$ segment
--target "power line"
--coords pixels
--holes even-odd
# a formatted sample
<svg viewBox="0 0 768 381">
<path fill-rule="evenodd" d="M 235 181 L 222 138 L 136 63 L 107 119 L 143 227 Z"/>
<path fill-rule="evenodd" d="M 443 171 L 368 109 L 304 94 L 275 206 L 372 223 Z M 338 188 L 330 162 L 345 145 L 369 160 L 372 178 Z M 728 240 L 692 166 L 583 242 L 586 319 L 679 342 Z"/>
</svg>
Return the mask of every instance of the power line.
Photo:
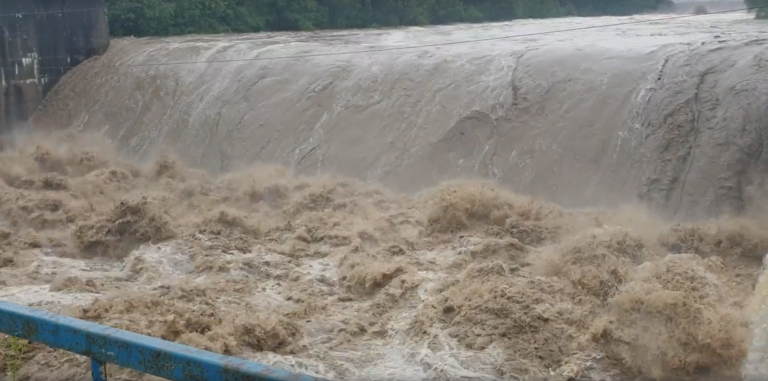
<svg viewBox="0 0 768 381">
<path fill-rule="evenodd" d="M 320 53 L 290 56 L 260 57 L 241 59 L 231 59 L 200 61 L 187 61 L 162 63 L 132 64 L 108 66 L 101 68 L 141 67 L 200 64 L 244 62 L 305 58 L 385 52 L 418 49 L 501 40 L 580 31 L 606 28 L 687 18 L 707 15 L 708 14 L 688 14 L 644 20 L 638 20 L 625 22 L 555 30 L 486 38 L 426 44 L 341 52 Z M 17 15 L 32 15 L 79 12 L 99 10 L 107 8 L 84 8 L 84 9 L 18 14 L 0 14 L 0 16 Z M 712 12 L 708 15 L 750 11 L 768 8 L 768 6 L 762 6 Z M 5 100 L 5 105 L 23 105 L 37 103 L 38 107 L 43 105 L 44 100 L 32 99 L 23 101 L 16 100 L 9 102 Z M 37 70 L 56 70 L 71 69 L 76 66 L 55 66 L 51 67 L 38 67 Z M 39 57 L 38 60 L 61 59 L 69 58 L 66 56 L 58 57 Z M 128 9 L 135 5 L 127 5 Z M 6 70 L 15 68 L 2 68 Z"/>
<path fill-rule="evenodd" d="M 163 66 L 197 64 L 224 63 L 290 59 L 322 57 L 331 56 L 386 52 L 403 50 L 420 49 L 444 46 L 474 43 L 518 38 L 580 31 L 646 23 L 679 19 L 716 14 L 732 13 L 739 12 L 747 12 L 759 9 L 768 8 L 768 6 L 761 6 L 759 7 L 754 7 L 712 12 L 708 14 L 691 14 L 674 16 L 659 18 L 648 20 L 639 20 L 617 23 L 590 26 L 541 32 L 537 32 L 513 35 L 457 41 L 439 43 L 404 46 L 354 51 L 321 53 L 289 56 L 262 57 L 258 57 L 243 59 L 230 59 L 199 61 L 188 61 L 145 64 L 137 64 L 115 65 L 110 67 L 130 67 Z"/>
<path fill-rule="evenodd" d="M 81 12 L 87 12 L 103 10 L 107 10 L 107 7 L 96 7 L 94 8 L 66 9 L 36 12 L 26 12 L 10 13 L 0 14 L 0 17 L 9 17 L 32 16 L 36 15 L 59 14 L 63 14 Z M 123 5 L 114 8 L 118 9 L 124 9 L 140 7 L 143 5 L 139 4 L 128 4 L 127 5 Z"/>
<path fill-rule="evenodd" d="M 59 14 L 79 12 L 84 12 L 102 10 L 107 8 L 104 7 L 97 8 L 86 8 L 70 10 L 60 10 L 37 12 L 28 12 L 8 13 L 0 14 L 0 17 L 16 17 L 38 15 L 55 14 Z"/>
<path fill-rule="evenodd" d="M 342 52 L 317 53 L 300 55 L 244 58 L 238 59 L 227 59 L 200 61 L 185 61 L 153 63 L 125 64 L 121 65 L 104 66 L 100 68 L 142 67 L 188 65 L 220 63 L 249 62 L 307 58 L 373 53 L 418 49 L 493 41 L 545 35 L 615 27 L 622 26 L 682 19 L 709 15 L 751 11 L 768 8 L 768 6 L 760 6 L 712 12 L 705 14 L 690 14 L 656 18 L 645 20 L 639 20 L 607 24 L 555 30 L 485 38 L 437 43 L 405 46 L 401 46 L 363 50 L 357 50 Z M 75 66 L 52 66 L 50 67 L 37 67 L 42 70 L 71 69 Z M 97 10 L 105 8 L 88 8 L 73 11 Z"/>
</svg>

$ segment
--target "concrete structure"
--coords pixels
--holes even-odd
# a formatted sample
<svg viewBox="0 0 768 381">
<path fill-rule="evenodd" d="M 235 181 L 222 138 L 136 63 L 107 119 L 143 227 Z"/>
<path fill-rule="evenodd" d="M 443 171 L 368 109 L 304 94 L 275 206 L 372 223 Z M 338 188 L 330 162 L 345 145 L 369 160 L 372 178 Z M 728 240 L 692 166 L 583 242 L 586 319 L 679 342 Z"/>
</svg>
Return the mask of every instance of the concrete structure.
<svg viewBox="0 0 768 381">
<path fill-rule="evenodd" d="M 109 33 L 104 0 L 1 0 L 0 5 L 0 67 L 0 79 L 2 79 L 2 92 L 0 92 L 0 133 L 9 131 L 15 123 L 27 120 L 41 103 L 43 98 L 68 70 L 92 56 L 103 54 L 109 46 Z"/>
</svg>

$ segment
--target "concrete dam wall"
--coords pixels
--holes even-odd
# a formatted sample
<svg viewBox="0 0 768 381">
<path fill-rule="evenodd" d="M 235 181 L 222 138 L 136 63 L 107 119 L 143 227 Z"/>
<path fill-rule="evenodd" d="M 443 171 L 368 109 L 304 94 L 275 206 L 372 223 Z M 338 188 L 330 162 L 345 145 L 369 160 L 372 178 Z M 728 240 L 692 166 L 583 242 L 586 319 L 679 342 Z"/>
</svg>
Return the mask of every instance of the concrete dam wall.
<svg viewBox="0 0 768 381">
<path fill-rule="evenodd" d="M 27 120 L 34 112 L 45 96 L 68 70 L 91 57 L 105 53 L 109 45 L 109 33 L 104 0 L 3 0 L 0 4 L 0 74 L 2 80 L 2 92 L 0 92 L 0 132 L 7 132 L 17 122 Z"/>
<path fill-rule="evenodd" d="M 128 155 L 146 158 L 161 149 L 172 149 L 190 164 L 219 173 L 261 161 L 274 162 L 305 172 L 331 172 L 382 183 L 400 190 L 415 191 L 452 178 L 481 176 L 494 179 L 522 193 L 535 194 L 568 207 L 605 206 L 641 200 L 674 217 L 691 218 L 743 211 L 753 185 L 768 172 L 764 151 L 768 114 L 768 56 L 763 23 L 744 12 L 661 20 L 663 15 L 516 21 L 508 23 L 359 31 L 175 37 L 114 40 L 108 53 L 75 69 L 49 96 L 34 122 L 106 133 Z M 347 54 L 343 52 L 445 43 L 449 45 L 375 53 Z M 540 32 L 570 29 L 578 31 L 535 35 Z M 625 23 L 621 25 L 585 30 L 578 28 Z M 487 40 L 468 44 L 450 43 L 477 39 Z M 525 38 L 495 38 L 525 33 Z"/>
</svg>

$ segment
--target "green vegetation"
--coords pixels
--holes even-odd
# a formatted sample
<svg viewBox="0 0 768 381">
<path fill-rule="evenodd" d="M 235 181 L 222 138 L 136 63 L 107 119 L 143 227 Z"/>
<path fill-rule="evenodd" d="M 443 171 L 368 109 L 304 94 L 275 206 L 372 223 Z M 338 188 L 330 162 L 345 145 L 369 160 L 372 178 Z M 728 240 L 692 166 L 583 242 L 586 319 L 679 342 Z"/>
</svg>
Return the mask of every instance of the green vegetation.
<svg viewBox="0 0 768 381">
<path fill-rule="evenodd" d="M 768 19 L 768 0 L 745 0 L 746 6 L 750 8 L 764 7 L 766 8 L 754 9 L 750 11 L 755 13 L 757 19 Z"/>
<path fill-rule="evenodd" d="M 327 29 L 382 27 L 510 20 L 524 18 L 543 18 L 574 15 L 584 16 L 603 15 L 624 15 L 651 11 L 666 0 L 107 0 L 111 33 L 116 36 L 161 36 L 187 34 Z"/>
<path fill-rule="evenodd" d="M 2 343 L 3 345 L 3 356 L 5 364 L 5 371 L 12 381 L 16 381 L 19 371 L 23 365 L 23 356 L 27 351 L 29 347 L 29 342 L 12 336 L 6 336 Z"/>
</svg>

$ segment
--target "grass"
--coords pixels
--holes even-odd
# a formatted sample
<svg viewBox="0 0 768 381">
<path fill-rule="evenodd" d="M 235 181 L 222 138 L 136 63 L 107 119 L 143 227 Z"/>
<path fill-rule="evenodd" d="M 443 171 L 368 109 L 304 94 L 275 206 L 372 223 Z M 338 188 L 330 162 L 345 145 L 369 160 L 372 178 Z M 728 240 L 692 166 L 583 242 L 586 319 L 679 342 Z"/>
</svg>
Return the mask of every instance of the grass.
<svg viewBox="0 0 768 381">
<path fill-rule="evenodd" d="M 19 371 L 23 365 L 22 357 L 27 351 L 29 347 L 29 341 L 6 335 L 2 342 L 3 353 L 5 360 L 6 373 L 12 381 L 17 381 Z"/>
</svg>

